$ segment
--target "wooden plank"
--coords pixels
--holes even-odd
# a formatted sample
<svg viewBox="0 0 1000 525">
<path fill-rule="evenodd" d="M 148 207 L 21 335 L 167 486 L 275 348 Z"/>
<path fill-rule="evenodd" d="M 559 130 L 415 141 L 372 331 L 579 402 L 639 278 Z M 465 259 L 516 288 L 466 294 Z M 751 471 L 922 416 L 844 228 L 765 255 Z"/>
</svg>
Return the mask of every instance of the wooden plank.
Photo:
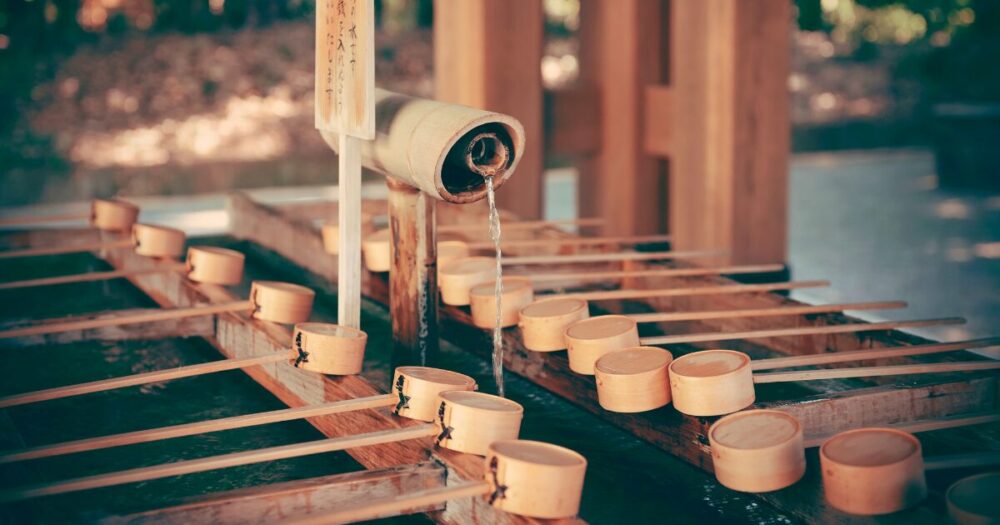
<svg viewBox="0 0 1000 525">
<path fill-rule="evenodd" d="M 243 370 L 252 378 L 290 407 L 296 407 L 376 395 L 384 392 L 360 376 L 329 377 L 304 371 L 284 361 Z M 425 461 L 429 456 L 445 465 L 456 479 L 479 480 L 484 478 L 484 466 L 481 458 L 445 450 L 434 450 L 431 437 L 400 442 L 369 446 L 347 450 L 351 456 L 366 468 L 376 469 Z M 225 357 L 234 358 L 269 354 L 286 351 L 292 344 L 290 330 L 284 326 L 252 319 L 245 313 L 218 314 L 215 318 L 215 338 L 210 340 Z M 138 275 L 132 278 L 132 282 L 164 307 L 181 307 L 208 302 L 228 302 L 236 297 L 221 286 L 193 284 L 175 273 Z M 395 417 L 386 410 L 367 410 L 308 419 L 310 423 L 328 437 L 339 437 L 379 430 L 410 427 L 419 422 Z M 453 502 L 446 512 L 432 516 L 440 523 L 468 523 L 473 515 L 479 523 L 533 523 L 533 520 L 499 512 L 480 497 Z M 137 269 L 155 263 L 128 250 L 115 250 L 107 254 L 107 261 L 117 268 Z M 312 254 L 323 253 L 318 233 L 314 229 L 309 245 L 317 250 Z M 260 236 L 272 240 L 276 237 L 258 220 Z M 304 249 L 302 245 L 284 244 L 286 248 Z M 234 223 L 242 222 L 247 217 L 234 215 Z M 275 220 L 283 218 L 278 212 L 268 216 Z"/>
<path fill-rule="evenodd" d="M 572 155 L 595 154 L 600 150 L 601 132 L 600 92 L 593 86 L 586 85 L 546 91 L 544 95 L 545 123 L 545 155 Z"/>
<path fill-rule="evenodd" d="M 440 464 L 428 461 L 416 464 L 313 478 L 236 490 L 203 496 L 181 505 L 122 516 L 111 517 L 100 521 L 105 525 L 146 524 L 224 524 L 242 525 L 269 523 L 316 513 L 328 512 L 363 499 L 377 499 L 395 497 L 416 491 L 445 486 L 446 470 Z M 423 512 L 439 510 L 438 506 L 419 510 Z"/>
<path fill-rule="evenodd" d="M 665 67 L 665 58 L 660 51 L 666 11 L 662 0 L 622 0 L 611 2 L 600 0 L 583 0 L 581 4 L 581 81 L 600 92 L 600 141 L 599 154 L 591 160 L 579 163 L 580 177 L 578 186 L 580 215 L 599 216 L 608 220 L 607 233 L 622 235 L 661 233 L 666 231 L 666 215 L 662 212 L 665 201 L 665 163 L 646 154 L 643 147 L 644 125 L 644 93 L 647 85 L 661 83 Z"/>
<path fill-rule="evenodd" d="M 675 98 L 684 102 L 675 106 L 672 113 L 673 137 L 669 215 L 677 248 L 715 247 L 729 250 L 731 263 L 777 262 L 785 259 L 787 239 L 787 191 L 789 143 L 789 105 L 786 81 L 789 69 L 789 0 L 708 0 L 701 2 L 671 2 L 671 78 Z"/>
<path fill-rule="evenodd" d="M 646 86 L 644 108 L 645 106 L 644 131 L 643 136 L 645 153 L 651 155 L 666 157 L 670 156 L 672 152 L 673 128 L 673 91 L 669 86 L 661 85 Z"/>
<path fill-rule="evenodd" d="M 898 384 L 856 387 L 864 382 L 827 381 L 800 389 L 805 393 L 786 401 L 758 401 L 757 407 L 787 410 L 801 419 L 809 436 L 819 436 L 864 425 L 887 424 L 998 410 L 999 406 L 997 377 L 941 375 Z M 517 330 L 506 330 L 504 336 L 506 368 L 666 451 L 710 472 L 711 463 L 706 432 L 715 418 L 686 417 L 669 407 L 643 414 L 619 414 L 603 410 L 598 404 L 592 377 L 572 373 L 564 352 L 540 353 L 525 350 Z M 927 340 L 899 332 L 839 335 L 766 340 L 756 344 L 741 342 L 728 345 L 747 352 L 756 358 L 922 343 Z M 778 508 L 808 522 L 867 523 L 867 518 L 851 517 L 827 508 L 823 500 L 815 465 L 806 480 L 786 490 L 760 496 Z M 660 329 L 683 333 L 694 329 L 723 331 L 798 326 L 821 326 L 860 321 L 842 313 L 800 315 L 791 319 L 724 318 L 682 323 L 660 323 Z M 658 311 L 758 308 L 802 304 L 779 295 L 762 293 L 737 296 L 651 299 L 645 303 Z M 489 332 L 471 326 L 471 317 L 466 309 L 450 307 L 442 309 L 442 335 L 488 360 L 490 352 Z M 637 287 L 669 287 L 732 283 L 723 277 L 699 276 L 695 277 L 640 277 L 633 284 Z M 940 517 L 922 507 L 886 519 L 893 523 L 931 523 Z M 384 303 L 388 298 L 384 287 L 372 286 L 369 297 Z M 920 363 L 922 358 L 891 358 L 877 361 L 884 364 Z M 954 431 L 945 431 L 943 437 L 923 436 L 924 443 L 945 444 Z M 621 304 L 601 303 L 611 311 L 633 310 L 639 303 Z M 239 209 L 246 214 L 263 214 L 262 206 L 250 204 Z M 676 354 L 698 349 L 690 344 L 669 348 Z M 999 440 L 985 437 L 979 440 L 991 446 L 1000 446 Z M 659 267 L 649 263 L 636 263 L 635 269 Z M 963 356 L 951 359 L 974 358 L 962 351 Z"/>
<path fill-rule="evenodd" d="M 65 344 L 83 341 L 105 341 L 150 340 L 179 337 L 187 337 L 210 336 L 214 334 L 213 319 L 209 316 L 162 320 L 135 324 L 121 325 L 68 331 L 50 334 L 28 336 L 5 340 L 3 345 L 14 347 L 26 347 L 44 345 Z M 0 332 L 17 328 L 21 325 L 39 325 L 60 324 L 99 319 L 108 320 L 159 313 L 162 309 L 127 309 L 111 312 L 47 320 L 40 323 L 36 321 L 29 323 L 8 323 L 0 324 Z"/>
<path fill-rule="evenodd" d="M 499 189 L 497 195 L 498 205 L 525 218 L 541 218 L 543 209 L 543 112 L 541 70 L 543 39 L 543 13 L 541 0 L 519 0 L 515 8 L 509 0 L 435 0 L 434 43 L 435 99 L 508 114 L 518 119 L 525 128 L 526 144 L 512 184 Z"/>
<path fill-rule="evenodd" d="M 78 243 L 91 243 L 100 241 L 103 237 L 100 231 L 92 228 L 60 228 L 54 229 L 6 230 L 0 231 L 0 249 L 21 249 L 60 245 L 71 242 Z"/>
</svg>

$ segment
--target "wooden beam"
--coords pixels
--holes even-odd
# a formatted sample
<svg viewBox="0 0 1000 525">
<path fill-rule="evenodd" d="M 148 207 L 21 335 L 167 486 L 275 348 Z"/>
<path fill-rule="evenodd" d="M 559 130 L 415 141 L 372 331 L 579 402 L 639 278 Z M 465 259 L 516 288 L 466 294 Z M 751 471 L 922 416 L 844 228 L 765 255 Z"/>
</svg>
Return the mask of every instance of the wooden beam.
<svg viewBox="0 0 1000 525">
<path fill-rule="evenodd" d="M 698 2 L 675 1 L 671 3 L 671 80 L 676 101 L 672 114 L 673 137 L 669 215 L 675 246 L 684 249 L 711 247 L 729 250 L 731 263 L 781 262 L 786 258 L 789 136 L 789 99 L 788 95 L 790 0 L 707 0 Z"/>
<path fill-rule="evenodd" d="M 595 155 L 600 150 L 601 138 L 601 129 L 600 92 L 593 86 L 576 86 L 568 88 L 545 91 L 545 139 L 546 155 Z"/>
<path fill-rule="evenodd" d="M 661 83 L 665 67 L 665 58 L 660 51 L 666 11 L 662 0 L 582 0 L 581 5 L 581 81 L 600 93 L 600 119 L 590 125 L 600 125 L 600 147 L 597 157 L 577 163 L 580 174 L 578 186 L 580 215 L 604 217 L 608 222 L 606 233 L 622 235 L 666 233 L 666 217 L 662 210 L 665 203 L 665 163 L 646 154 L 644 150 L 644 95 L 647 86 Z"/>
<path fill-rule="evenodd" d="M 435 0 L 434 40 L 435 62 L 435 91 L 437 99 L 507 114 L 516 118 L 524 125 L 526 140 L 525 148 L 513 180 L 498 191 L 498 205 L 525 218 L 541 218 L 543 210 L 543 142 L 541 62 L 543 42 L 543 14 L 541 0 L 518 0 L 515 5 L 509 0 Z"/>
<path fill-rule="evenodd" d="M 417 464 L 320 477 L 235 490 L 200 497 L 181 505 L 121 516 L 110 517 L 99 522 L 106 525 L 145 524 L 238 524 L 275 522 L 316 513 L 329 512 L 348 504 L 356 503 L 359 498 L 378 499 L 394 497 L 421 490 L 443 487 L 445 483 L 446 469 L 436 462 L 423 462 Z M 439 510 L 439 506 L 419 509 L 424 512 Z"/>
<path fill-rule="evenodd" d="M 308 372 L 283 362 L 243 369 L 249 376 L 291 408 L 382 394 L 386 391 L 375 386 L 361 376 L 332 377 Z M 484 479 L 484 466 L 482 458 L 441 449 L 435 451 L 432 438 L 424 438 L 352 449 L 346 451 L 365 468 L 376 469 L 425 461 L 429 456 L 441 462 L 449 471 L 449 483 Z M 245 312 L 216 315 L 215 320 L 215 337 L 209 340 L 227 358 L 248 357 L 286 351 L 292 345 L 290 329 L 277 324 L 250 319 Z M 207 302 L 218 303 L 231 301 L 237 298 L 221 286 L 193 284 L 176 273 L 138 275 L 130 280 L 163 307 L 183 307 Z M 409 427 L 419 422 L 393 416 L 386 410 L 366 410 L 312 418 L 307 421 L 325 435 L 332 438 L 379 430 Z M 435 513 L 433 518 L 440 523 L 465 524 L 475 517 L 482 523 L 533 523 L 537 521 L 497 511 L 483 498 L 471 498 L 452 502 L 444 513 Z M 127 249 L 108 251 L 105 258 L 117 269 L 138 269 L 156 263 Z M 316 247 L 311 257 L 331 259 L 323 252 L 318 230 L 314 230 L 310 244 L 282 244 L 286 247 L 302 251 L 308 246 Z M 260 218 L 258 233 L 264 238 L 273 240 L 277 237 L 266 230 L 265 218 Z M 370 287 L 381 291 L 381 297 L 387 297 L 387 288 L 383 282 L 380 287 Z M 270 220 L 279 221 L 284 217 L 275 211 Z M 242 222 L 246 217 L 234 217 L 234 223 Z"/>
<path fill-rule="evenodd" d="M 868 382 L 871 386 L 858 388 L 859 381 L 827 381 L 800 385 L 799 394 L 786 401 L 761 401 L 755 407 L 785 410 L 802 419 L 807 436 L 825 435 L 863 425 L 888 424 L 973 413 L 995 412 L 1000 405 L 997 377 L 984 374 L 971 377 L 929 376 L 901 383 Z M 704 470 L 712 471 L 706 430 L 718 418 L 699 418 L 682 415 L 669 407 L 641 414 L 621 414 L 603 410 L 597 401 L 593 378 L 571 372 L 565 352 L 542 353 L 525 350 L 517 330 L 504 330 L 505 367 L 603 419 Z M 838 335 L 767 340 L 757 344 L 734 342 L 729 347 L 749 353 L 753 358 L 811 354 L 832 351 L 925 343 L 924 339 L 896 331 L 884 333 Z M 783 491 L 759 495 L 765 501 L 805 522 L 842 523 L 862 523 L 866 522 L 833 510 L 824 504 L 817 467 L 812 467 L 805 480 Z M 719 319 L 658 325 L 661 330 L 679 332 L 710 329 L 718 331 L 758 329 L 786 326 L 819 326 L 860 321 L 845 314 L 808 314 L 790 319 L 758 318 Z M 761 308 L 802 304 L 781 295 L 761 293 L 718 297 L 658 298 L 644 302 L 655 311 Z M 473 327 L 470 314 L 463 308 L 448 307 L 441 309 L 441 335 L 486 359 L 490 358 L 489 332 Z M 721 277 L 636 277 L 634 287 L 653 288 L 733 282 Z M 940 518 L 924 506 L 900 513 L 894 523 L 936 523 Z M 944 447 L 961 430 L 943 431 L 942 436 L 922 435 L 923 442 Z M 374 284 L 381 279 L 372 278 L 368 297 L 385 304 L 388 299 L 385 288 Z M 248 202 L 238 208 L 242 213 L 261 216 L 267 208 Z M 611 312 L 619 312 L 626 308 L 633 312 L 640 302 L 626 304 L 601 303 Z M 885 359 L 877 362 L 884 364 L 921 363 L 922 357 Z M 987 435 L 979 438 L 980 445 L 1000 447 L 1000 441 Z M 681 345 L 669 349 L 677 355 L 700 348 Z M 315 254 L 281 253 L 287 257 L 297 256 L 307 259 Z M 650 263 L 635 263 L 635 269 L 659 267 Z M 975 359 L 971 354 L 965 353 L 949 359 Z M 244 217 L 233 216 L 233 223 L 244 222 Z"/>
<path fill-rule="evenodd" d="M 673 127 L 672 123 L 673 111 L 673 90 L 668 86 L 662 85 L 646 86 L 645 93 L 645 117 L 644 122 L 645 126 L 643 135 L 645 152 L 650 155 L 668 157 L 672 152 Z"/>
</svg>

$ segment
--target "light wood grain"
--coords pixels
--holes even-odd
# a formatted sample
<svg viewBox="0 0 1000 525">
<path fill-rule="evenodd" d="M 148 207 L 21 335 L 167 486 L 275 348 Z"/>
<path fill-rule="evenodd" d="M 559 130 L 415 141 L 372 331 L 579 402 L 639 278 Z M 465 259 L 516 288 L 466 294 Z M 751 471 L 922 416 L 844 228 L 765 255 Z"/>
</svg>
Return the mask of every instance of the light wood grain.
<svg viewBox="0 0 1000 525">
<path fill-rule="evenodd" d="M 354 328 L 360 328 L 361 291 L 361 275 L 362 271 L 361 252 L 361 175 L 360 140 L 343 132 L 340 136 L 338 196 L 339 251 L 337 258 L 338 264 L 338 324 Z"/>
<path fill-rule="evenodd" d="M 325 403 L 319 405 L 298 407 L 163 427 L 60 443 L 9 452 L 0 453 L 0 464 L 116 447 L 221 431 L 342 413 L 351 411 L 393 406 L 398 400 L 397 396 L 390 394 Z M 229 360 L 247 362 L 256 358 L 245 358 Z"/>
<path fill-rule="evenodd" d="M 910 421 L 888 425 L 887 426 L 894 429 L 912 433 L 924 432 L 999 422 L 1000 422 L 1000 414 L 983 414 L 985 415 L 944 417 L 933 419 Z M 833 435 L 826 435 L 805 440 L 804 445 L 805 448 L 811 448 L 820 446 Z"/>
<path fill-rule="evenodd" d="M 84 221 L 88 220 L 90 216 L 86 211 L 82 213 L 73 213 L 40 215 L 10 216 L 4 217 L 0 217 L 0 226 L 14 226 L 31 225 L 55 222 L 78 221 Z"/>
<path fill-rule="evenodd" d="M 817 335 L 885 330 L 894 330 L 902 328 L 937 326 L 962 324 L 966 321 L 961 318 L 944 318 L 936 319 L 835 325 L 829 326 L 818 326 L 722 333 L 704 333 L 642 338 L 643 344 L 653 345 L 686 344 L 701 342 L 713 342 L 772 337 L 787 337 L 805 335 Z"/>
<path fill-rule="evenodd" d="M 590 237 L 577 237 L 549 239 L 528 239 L 506 240 L 501 242 L 502 247 L 518 248 L 551 246 L 555 245 L 562 246 L 572 246 L 631 245 L 649 243 L 659 243 L 668 242 L 672 239 L 670 235 L 640 235 L 636 236 L 612 236 Z M 492 249 L 494 244 L 490 241 L 470 242 L 466 245 L 471 249 Z"/>
<path fill-rule="evenodd" d="M 505 257 L 503 261 L 503 265 L 531 265 L 622 261 L 641 261 L 695 259 L 719 256 L 721 252 L 714 250 L 702 250 L 700 251 L 680 251 L 646 252 L 599 253 L 587 254 L 553 255 Z"/>
<path fill-rule="evenodd" d="M 523 274 L 534 282 L 538 283 L 573 280 L 614 280 L 641 277 L 685 277 L 719 275 L 737 275 L 759 273 L 777 272 L 785 269 L 783 264 L 766 264 L 764 265 L 754 265 L 696 268 L 675 268 L 644 270 L 626 270 L 604 271 L 536 273 Z M 518 275 L 517 271 L 511 274 Z"/>
</svg>

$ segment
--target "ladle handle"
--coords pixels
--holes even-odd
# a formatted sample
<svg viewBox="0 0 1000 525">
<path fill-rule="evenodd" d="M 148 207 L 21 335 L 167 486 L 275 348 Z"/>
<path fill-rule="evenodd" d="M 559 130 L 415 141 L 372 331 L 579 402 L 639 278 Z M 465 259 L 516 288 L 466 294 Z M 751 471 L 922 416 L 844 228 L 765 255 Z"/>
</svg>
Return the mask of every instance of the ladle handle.
<svg viewBox="0 0 1000 525">
<path fill-rule="evenodd" d="M 130 247 L 134 245 L 133 239 L 109 241 L 81 244 L 74 244 L 63 246 L 31 248 L 4 251 L 0 252 L 0 259 L 35 256 L 53 255 L 73 253 L 115 248 Z"/>
<path fill-rule="evenodd" d="M 815 314 L 822 313 L 841 312 L 849 310 L 868 310 L 902 308 L 906 308 L 906 303 L 901 301 L 884 301 L 880 302 L 846 303 L 822 305 L 800 305 L 760 308 L 729 310 L 720 310 L 632 314 L 627 316 L 638 322 L 660 322 L 697 321 L 715 319 L 724 319 L 748 317 L 760 317 Z"/>
<path fill-rule="evenodd" d="M 1000 337 L 948 343 L 939 343 L 899 347 L 827 353 L 802 356 L 794 356 L 757 360 L 751 362 L 751 367 L 754 371 L 817 365 L 866 360 L 915 356 L 1000 345 Z"/>
<path fill-rule="evenodd" d="M 118 377 L 72 385 L 0 397 L 0 408 L 5 408 L 38 402 L 64 398 L 121 388 L 196 376 L 292 359 L 296 356 L 298 352 L 292 351 L 238 359 L 226 359 L 204 363 Z"/>
<path fill-rule="evenodd" d="M 847 368 L 801 371 L 770 373 L 753 376 L 753 383 L 770 383 L 817 380 L 851 378 L 936 373 L 961 372 L 974 372 L 1000 369 L 1000 361 L 994 362 L 943 363 Z"/>
<path fill-rule="evenodd" d="M 4 453 L 0 453 L 0 464 L 36 459 L 81 452 L 156 441 L 200 434 L 248 427 L 367 409 L 393 406 L 399 398 L 395 395 L 388 394 L 264 412 L 170 426 L 46 445 Z"/>
<path fill-rule="evenodd" d="M 938 470 L 956 468 L 983 467 L 1000 465 L 1000 451 L 985 452 L 962 454 L 935 456 L 924 458 L 924 470 Z"/>
<path fill-rule="evenodd" d="M 706 286 L 683 288 L 653 289 L 629 289 L 559 294 L 558 297 L 574 298 L 593 301 L 600 300 L 621 300 L 681 296 L 711 295 L 737 293 L 749 293 L 815 287 L 822 287 L 829 286 L 829 281 L 818 280 L 816 281 L 802 281 L 778 283 L 733 285 Z M 538 298 L 553 297 L 551 296 L 541 296 Z"/>
<path fill-rule="evenodd" d="M 684 344 L 700 342 L 712 342 L 760 338 L 812 335 L 889 330 L 911 327 L 921 327 L 962 324 L 966 321 L 961 318 L 945 318 L 941 319 L 884 322 L 878 323 L 863 323 L 836 325 L 770 329 L 750 331 L 717 333 L 701 333 L 651 337 L 641 339 L 642 344 L 649 345 Z"/>
<path fill-rule="evenodd" d="M 236 301 L 224 303 L 174 309 L 168 309 L 120 317 L 109 317 L 59 323 L 45 322 L 25 327 L 0 331 L 0 339 L 50 334 L 78 330 L 86 330 L 107 327 L 169 320 L 245 310 L 250 310 L 253 306 L 251 301 Z"/>
<path fill-rule="evenodd" d="M 516 239 L 501 241 L 502 248 L 518 248 L 551 246 L 555 245 L 562 246 L 589 246 L 612 245 L 632 245 L 636 244 L 668 242 L 672 239 L 670 235 L 640 235 L 638 236 L 617 236 L 583 237 L 547 238 L 531 239 Z M 493 249 L 493 242 L 467 242 L 467 247 L 471 249 Z"/>
<path fill-rule="evenodd" d="M 976 425 L 991 423 L 1000 421 L 1000 414 L 989 414 L 983 415 L 957 417 L 946 417 L 931 419 L 904 422 L 885 426 L 906 432 L 915 433 Z M 804 448 L 810 448 L 820 446 L 833 435 L 809 438 L 804 441 Z"/>
<path fill-rule="evenodd" d="M 226 454 L 132 469 L 50 483 L 0 490 L 0 502 L 9 502 L 44 496 L 145 481 L 180 475 L 317 454 L 354 448 L 433 436 L 438 433 L 434 424 L 422 424 L 409 427 L 313 441 Z"/>
<path fill-rule="evenodd" d="M 82 220 L 88 220 L 90 217 L 90 212 L 83 212 L 79 213 L 72 213 L 34 216 L 22 216 L 6 217 L 0 218 L 0 226 L 11 226 L 30 225 L 46 223 Z"/>
<path fill-rule="evenodd" d="M 722 256 L 726 253 L 716 250 L 705 250 L 703 251 L 677 251 L 655 252 L 632 252 L 559 255 L 524 256 L 503 258 L 503 265 L 532 265 L 566 263 L 607 262 L 626 261 L 670 260 Z"/>
<path fill-rule="evenodd" d="M 367 502 L 326 513 L 313 514 L 301 519 L 288 521 L 285 525 L 316 525 L 352 523 L 390 517 L 402 514 L 409 514 L 415 510 L 441 504 L 450 500 L 478 496 L 483 496 L 490 493 L 490 486 L 487 482 L 481 481 L 452 486 L 428 489 L 372 502 Z"/>
<path fill-rule="evenodd" d="M 762 264 L 756 265 L 713 267 L 678 268 L 670 268 L 646 270 L 623 270 L 603 271 L 535 273 L 523 275 L 535 283 L 558 282 L 572 280 L 610 280 L 630 278 L 653 277 L 681 277 L 715 275 L 732 275 L 776 272 L 785 269 L 783 264 Z"/>
<path fill-rule="evenodd" d="M 148 268 L 132 270 L 119 270 L 78 274 L 25 280 L 4 282 L 0 283 L 0 290 L 45 286 L 73 283 L 99 281 L 134 276 L 186 270 L 185 263 L 170 263 Z"/>
<path fill-rule="evenodd" d="M 602 226 L 606 225 L 606 220 L 602 218 L 580 218 L 578 219 L 548 220 L 537 220 L 510 222 L 505 223 L 503 227 L 505 231 L 538 229 L 546 227 L 552 227 L 564 225 L 568 226 L 591 227 Z M 443 224 L 438 226 L 438 232 L 463 232 L 471 230 L 483 229 L 488 228 L 488 224 L 468 223 L 462 223 L 458 224 Z"/>
</svg>

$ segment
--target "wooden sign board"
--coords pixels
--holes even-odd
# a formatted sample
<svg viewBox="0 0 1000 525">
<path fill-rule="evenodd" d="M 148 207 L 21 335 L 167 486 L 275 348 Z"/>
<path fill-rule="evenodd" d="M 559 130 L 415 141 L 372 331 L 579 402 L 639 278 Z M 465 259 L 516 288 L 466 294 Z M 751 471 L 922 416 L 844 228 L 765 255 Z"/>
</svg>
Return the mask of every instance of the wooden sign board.
<svg viewBox="0 0 1000 525">
<path fill-rule="evenodd" d="M 373 0 L 318 0 L 316 8 L 315 127 L 322 130 L 333 131 L 368 140 L 374 139 L 375 132 L 374 121 L 374 9 Z"/>
</svg>

